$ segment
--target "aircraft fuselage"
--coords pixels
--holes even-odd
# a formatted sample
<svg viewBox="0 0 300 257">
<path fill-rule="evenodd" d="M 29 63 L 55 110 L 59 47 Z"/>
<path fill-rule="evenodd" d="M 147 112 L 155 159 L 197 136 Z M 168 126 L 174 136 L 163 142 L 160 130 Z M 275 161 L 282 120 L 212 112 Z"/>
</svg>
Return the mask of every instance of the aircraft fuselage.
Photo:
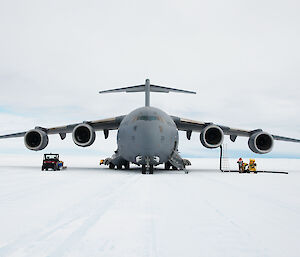
<svg viewBox="0 0 300 257">
<path fill-rule="evenodd" d="M 177 150 L 178 144 L 178 131 L 176 125 L 171 117 L 160 109 L 146 106 L 148 107 L 142 107 L 135 110 L 128 114 L 122 121 L 119 127 L 117 139 L 118 149 L 119 154 L 127 161 L 142 165 L 147 164 L 148 159 L 149 164 L 156 165 L 167 162 L 174 150 Z"/>
</svg>

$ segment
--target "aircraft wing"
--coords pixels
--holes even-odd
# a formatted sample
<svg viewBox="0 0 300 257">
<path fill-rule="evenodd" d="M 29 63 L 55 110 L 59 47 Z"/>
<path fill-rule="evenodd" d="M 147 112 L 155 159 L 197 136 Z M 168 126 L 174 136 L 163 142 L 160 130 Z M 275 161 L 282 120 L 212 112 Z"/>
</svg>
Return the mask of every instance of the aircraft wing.
<svg viewBox="0 0 300 257">
<path fill-rule="evenodd" d="M 178 117 L 174 116 L 171 116 L 175 123 L 178 129 L 179 130 L 189 132 L 195 131 L 196 132 L 202 132 L 202 131 L 206 126 L 211 125 L 215 125 L 220 127 L 223 131 L 225 135 L 229 135 L 232 142 L 236 141 L 237 136 L 245 137 L 249 137 L 255 133 L 258 132 L 262 131 L 261 129 L 253 130 L 248 130 L 233 128 L 226 126 L 214 124 L 210 122 L 195 121 L 193 120 Z M 275 141 L 276 140 L 283 141 L 300 143 L 300 140 L 292 138 L 279 136 L 275 135 L 271 135 Z"/>
<path fill-rule="evenodd" d="M 121 122 L 125 116 L 119 116 L 117 117 L 99 120 L 91 121 L 86 121 L 82 122 L 88 124 L 93 127 L 95 131 L 104 130 L 113 130 L 118 129 Z M 43 131 L 47 134 L 60 134 L 61 138 L 64 139 L 66 133 L 71 133 L 76 126 L 83 123 L 75 123 L 77 124 L 71 124 L 63 126 L 54 127 L 50 128 L 36 127 L 36 129 L 39 129 Z M 23 132 L 4 135 L 0 136 L 0 139 L 9 138 L 23 137 L 26 133 L 27 131 Z"/>
</svg>

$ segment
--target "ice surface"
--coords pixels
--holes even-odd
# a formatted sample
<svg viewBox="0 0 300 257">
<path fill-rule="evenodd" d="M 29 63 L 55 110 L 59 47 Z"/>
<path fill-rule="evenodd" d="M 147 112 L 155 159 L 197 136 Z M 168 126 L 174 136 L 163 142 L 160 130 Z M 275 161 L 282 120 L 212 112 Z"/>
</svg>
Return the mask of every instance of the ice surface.
<svg viewBox="0 0 300 257">
<path fill-rule="evenodd" d="M 216 170 L 218 166 L 218 160 L 198 159 L 192 161 L 193 165 L 188 175 L 178 171 L 158 171 L 153 175 L 141 175 L 139 170 L 127 171 L 113 171 L 97 165 L 98 159 L 92 158 L 64 157 L 68 170 L 43 172 L 40 169 L 40 159 L 23 160 L 15 156 L 7 156 L 0 161 L 0 256 L 26 256 L 30 257 L 57 256 L 87 257 L 100 256 L 140 257 L 145 256 L 177 257 L 188 256 L 238 256 L 300 256 L 300 173 L 299 168 L 300 160 L 257 159 L 258 166 L 267 169 L 288 170 L 290 175 L 276 174 L 252 174 L 222 173 Z M 235 165 L 235 160 L 231 160 L 230 164 Z"/>
</svg>

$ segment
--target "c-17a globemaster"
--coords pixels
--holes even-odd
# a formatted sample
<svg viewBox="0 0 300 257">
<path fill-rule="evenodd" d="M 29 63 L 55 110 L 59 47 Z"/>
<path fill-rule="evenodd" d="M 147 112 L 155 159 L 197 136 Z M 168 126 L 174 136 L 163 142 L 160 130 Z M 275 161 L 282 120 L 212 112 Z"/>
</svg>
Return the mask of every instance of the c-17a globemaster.
<svg viewBox="0 0 300 257">
<path fill-rule="evenodd" d="M 217 148 L 221 146 L 225 135 L 230 136 L 231 141 L 235 141 L 238 136 L 249 138 L 248 143 L 249 148 L 255 153 L 260 154 L 268 153 L 273 149 L 274 140 L 279 140 L 300 143 L 300 140 L 296 139 L 272 135 L 260 129 L 252 130 L 248 130 L 236 129 L 211 123 L 190 120 L 188 119 L 169 115 L 162 110 L 150 106 L 150 92 L 158 92 L 165 93 L 174 92 L 196 94 L 195 92 L 153 85 L 150 84 L 150 80 L 146 79 L 145 84 L 141 85 L 102 91 L 98 93 L 131 92 L 145 92 L 145 106 L 134 110 L 129 114 L 108 119 L 90 121 L 58 127 L 49 128 L 37 127 L 31 130 L 24 132 L 0 136 L 0 139 L 18 137 L 24 137 L 25 146 L 29 149 L 35 151 L 43 150 L 48 144 L 48 135 L 55 134 L 59 134 L 62 140 L 65 139 L 67 133 L 72 133 L 72 137 L 75 144 L 81 147 L 87 147 L 94 143 L 96 136 L 95 132 L 100 130 L 104 131 L 105 138 L 107 138 L 110 130 L 118 130 L 117 137 L 117 149 L 111 158 L 107 158 L 105 162 L 111 169 L 124 167 L 129 169 L 130 163 L 136 164 L 142 167 L 142 173 L 145 174 L 147 170 L 152 174 L 154 165 L 165 164 L 165 169 L 185 169 L 185 166 L 190 164 L 189 160 L 182 159 L 178 152 L 178 144 L 179 140 L 178 131 L 186 131 L 186 136 L 190 140 L 192 132 L 200 132 L 200 140 L 203 146 L 207 148 Z"/>
</svg>

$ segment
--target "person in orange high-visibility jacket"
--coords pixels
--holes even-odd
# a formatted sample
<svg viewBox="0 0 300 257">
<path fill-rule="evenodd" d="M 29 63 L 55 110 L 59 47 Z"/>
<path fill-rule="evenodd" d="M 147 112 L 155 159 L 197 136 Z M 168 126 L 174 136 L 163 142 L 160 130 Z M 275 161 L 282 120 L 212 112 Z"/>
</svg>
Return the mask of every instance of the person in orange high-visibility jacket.
<svg viewBox="0 0 300 257">
<path fill-rule="evenodd" d="M 249 169 L 248 167 L 249 172 L 254 171 L 252 172 L 257 173 L 256 166 L 257 166 L 255 162 L 255 159 L 250 159 L 249 164 Z"/>
</svg>

